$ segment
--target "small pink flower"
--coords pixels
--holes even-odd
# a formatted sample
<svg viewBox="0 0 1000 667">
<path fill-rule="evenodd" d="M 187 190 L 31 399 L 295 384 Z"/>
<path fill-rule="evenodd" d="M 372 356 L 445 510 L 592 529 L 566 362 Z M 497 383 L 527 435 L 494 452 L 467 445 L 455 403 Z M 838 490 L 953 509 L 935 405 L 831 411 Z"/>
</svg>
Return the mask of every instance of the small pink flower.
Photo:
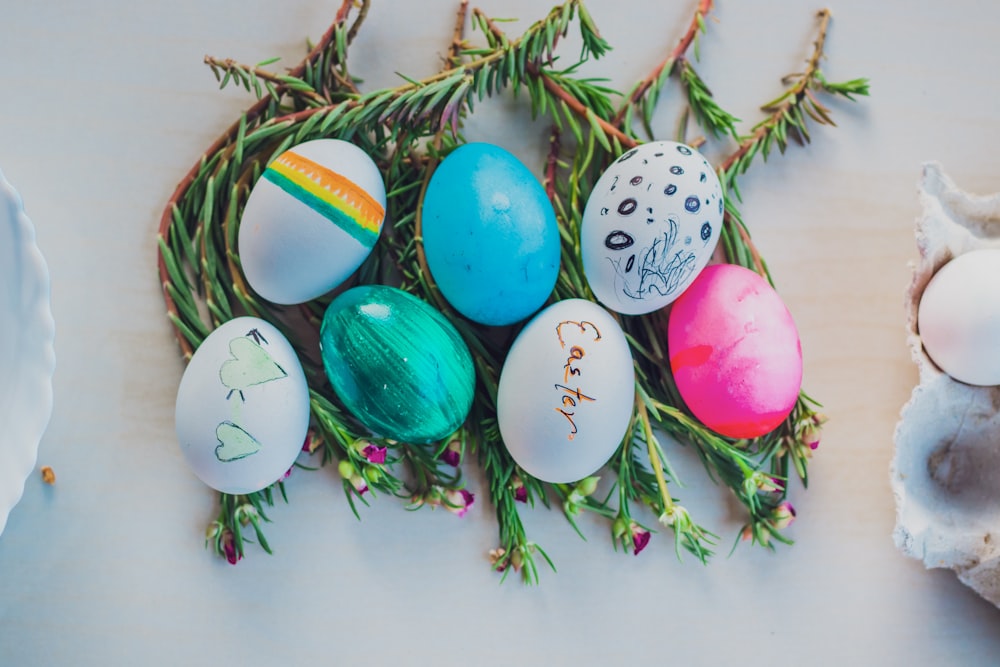
<svg viewBox="0 0 1000 667">
<path fill-rule="evenodd" d="M 279 481 L 283 481 L 287 480 L 290 476 L 294 467 L 295 466 L 292 466 L 286 471 L 280 479 Z"/>
<path fill-rule="evenodd" d="M 519 502 L 526 503 L 528 495 L 527 490 L 519 476 L 515 474 L 511 480 L 511 489 L 513 489 L 515 501 Z"/>
<path fill-rule="evenodd" d="M 366 482 L 349 460 L 345 459 L 338 464 L 338 472 L 343 479 L 347 480 L 358 494 L 362 495 L 368 491 L 368 487 Z"/>
<path fill-rule="evenodd" d="M 322 445 L 323 441 L 314 431 L 310 429 L 307 434 L 301 451 L 311 454 L 317 450 Z"/>
<path fill-rule="evenodd" d="M 464 516 L 474 503 L 475 498 L 474 494 L 465 489 L 449 489 L 445 495 L 445 507 L 450 511 L 460 517 Z"/>
<path fill-rule="evenodd" d="M 222 534 L 221 541 L 222 550 L 228 562 L 233 565 L 237 564 L 240 559 L 242 559 L 242 554 L 238 551 L 235 540 L 235 536 L 231 529 L 225 528 Z"/>
<path fill-rule="evenodd" d="M 638 555 L 649 543 L 651 536 L 650 532 L 634 522 L 630 527 L 633 543 L 634 555 Z"/>
<path fill-rule="evenodd" d="M 439 459 L 449 466 L 456 467 L 461 463 L 461 441 L 453 438 L 439 456 Z"/>
<path fill-rule="evenodd" d="M 791 502 L 787 501 L 783 501 L 773 510 L 772 515 L 774 525 L 776 529 L 780 530 L 786 528 L 794 522 L 797 514 Z"/>
<path fill-rule="evenodd" d="M 812 426 L 808 426 L 801 432 L 801 442 L 811 450 L 815 450 L 819 447 L 820 441 L 820 433 L 819 429 Z"/>
<path fill-rule="evenodd" d="M 384 464 L 386 459 L 387 449 L 386 447 L 378 447 L 372 444 L 368 444 L 363 450 L 362 452 L 368 462 L 375 464 Z"/>
</svg>

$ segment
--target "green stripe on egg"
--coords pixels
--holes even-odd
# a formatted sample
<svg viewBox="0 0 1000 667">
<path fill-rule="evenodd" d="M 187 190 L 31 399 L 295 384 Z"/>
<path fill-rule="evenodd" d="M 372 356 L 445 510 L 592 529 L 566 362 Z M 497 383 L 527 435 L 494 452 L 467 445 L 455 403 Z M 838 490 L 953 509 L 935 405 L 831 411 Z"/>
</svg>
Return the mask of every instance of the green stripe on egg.
<svg viewBox="0 0 1000 667">
<path fill-rule="evenodd" d="M 320 334 L 320 344 L 324 367 L 333 389 L 345 406 L 359 421 L 376 434 L 402 442 L 427 443 L 449 436 L 464 422 L 472 403 L 475 381 L 473 362 L 467 346 L 456 329 L 442 314 L 420 299 L 396 288 L 378 285 L 365 285 L 346 290 L 331 302 L 324 316 Z"/>
</svg>

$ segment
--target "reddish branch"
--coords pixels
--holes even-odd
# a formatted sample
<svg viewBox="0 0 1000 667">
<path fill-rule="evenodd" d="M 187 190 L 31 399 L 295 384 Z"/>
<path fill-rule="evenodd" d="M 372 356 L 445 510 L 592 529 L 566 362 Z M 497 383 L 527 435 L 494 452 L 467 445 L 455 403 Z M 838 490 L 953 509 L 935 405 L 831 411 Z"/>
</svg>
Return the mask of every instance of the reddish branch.
<svg viewBox="0 0 1000 667">
<path fill-rule="evenodd" d="M 700 0 L 687 30 L 678 43 L 666 58 L 644 79 L 638 85 L 633 91 L 626 103 L 619 110 L 613 119 L 614 124 L 620 126 L 624 119 L 628 106 L 638 104 L 662 74 L 665 69 L 672 68 L 675 62 L 684 56 L 704 23 L 704 18 L 713 8 L 714 0 Z"/>
<path fill-rule="evenodd" d="M 177 204 L 191 185 L 199 172 L 205 158 L 219 152 L 234 141 L 238 135 L 241 124 L 240 119 L 231 125 L 205 152 L 182 179 L 169 199 L 162 214 L 158 232 L 160 238 L 166 240 Z M 299 65 L 289 71 L 290 77 L 299 78 L 305 73 L 307 64 L 316 61 L 331 43 L 335 36 L 336 31 L 347 19 L 355 0 L 343 0 L 336 14 L 334 22 Z M 158 252 L 158 269 L 168 314 L 179 318 L 177 306 L 168 290 L 170 278 L 162 252 Z M 265 95 L 245 112 L 245 123 L 248 125 L 257 120 L 268 108 L 272 101 L 271 95 Z M 184 354 L 189 357 L 193 354 L 193 347 L 175 326 L 175 333 Z M 368 2 L 363 2 L 359 15 L 349 35 L 354 35 L 367 10 Z M 285 91 L 285 86 L 280 84 L 275 86 L 275 93 L 280 96 Z"/>
<path fill-rule="evenodd" d="M 768 109 L 773 113 L 756 127 L 752 134 L 742 140 L 737 149 L 726 158 L 717 169 L 720 179 L 727 181 L 735 178 L 736 174 L 729 175 L 730 170 L 736 169 L 741 159 L 759 144 L 765 141 L 794 106 L 800 104 L 803 97 L 810 95 L 808 88 L 819 68 L 819 63 L 822 57 L 831 14 L 829 9 L 819 10 L 820 25 L 812 54 L 808 61 L 805 72 L 798 76 L 798 80 L 785 97 L 785 101 Z M 766 271 L 760 255 L 743 225 L 736 222 L 727 213 L 726 221 L 735 227 L 750 251 L 757 272 L 766 277 Z"/>
<path fill-rule="evenodd" d="M 594 121 L 608 137 L 614 137 L 625 148 L 635 147 L 638 143 L 612 124 L 594 114 L 583 103 L 544 72 L 535 64 L 528 61 L 525 65 L 526 72 L 533 77 L 540 79 L 547 90 L 554 96 L 565 103 L 570 110 L 589 122 Z M 482 18 L 492 34 L 502 43 L 507 39 L 505 33 L 496 25 L 494 21 L 479 10 L 475 10 L 476 14 Z"/>
<path fill-rule="evenodd" d="M 817 38 L 814 44 L 814 50 L 807 64 L 806 70 L 798 76 L 798 80 L 785 97 L 785 101 L 773 107 L 771 115 L 759 124 L 751 135 L 745 138 L 734 152 L 728 156 L 718 168 L 718 173 L 722 176 L 735 166 L 744 155 L 761 142 L 772 132 L 793 107 L 799 104 L 804 96 L 808 95 L 808 87 L 819 68 L 819 62 L 822 57 L 825 40 L 831 16 L 829 9 L 823 9 L 818 14 L 821 21 Z"/>
</svg>

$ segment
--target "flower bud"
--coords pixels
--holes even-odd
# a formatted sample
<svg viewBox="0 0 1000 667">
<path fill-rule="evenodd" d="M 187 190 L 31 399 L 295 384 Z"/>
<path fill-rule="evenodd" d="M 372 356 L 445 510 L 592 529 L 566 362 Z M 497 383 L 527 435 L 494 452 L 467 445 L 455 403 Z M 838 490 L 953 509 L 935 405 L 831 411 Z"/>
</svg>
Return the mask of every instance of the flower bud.
<svg viewBox="0 0 1000 667">
<path fill-rule="evenodd" d="M 206 529 L 206 543 L 213 541 L 221 534 L 224 525 L 218 521 L 214 521 L 209 523 Z"/>
<path fill-rule="evenodd" d="M 369 443 L 361 452 L 368 462 L 374 464 L 385 464 L 387 452 L 387 447 L 379 447 Z"/>
<path fill-rule="evenodd" d="M 623 515 L 618 515 L 612 525 L 612 530 L 613 536 L 617 541 L 624 537 L 628 529 L 629 522 Z"/>
<path fill-rule="evenodd" d="M 345 479 L 350 479 L 356 475 L 357 471 L 349 459 L 343 459 L 338 464 L 338 472 L 341 477 Z"/>
<path fill-rule="evenodd" d="M 596 490 L 600 476 L 591 476 L 579 481 L 574 490 L 578 494 L 583 497 L 591 496 Z"/>
<path fill-rule="evenodd" d="M 438 458 L 448 465 L 456 467 L 461 463 L 462 442 L 459 438 L 455 438 L 450 441 L 446 447 L 441 453 Z"/>
<path fill-rule="evenodd" d="M 630 527 L 633 543 L 633 551 L 634 555 L 638 555 L 649 543 L 651 536 L 650 532 L 633 521 Z"/>
<path fill-rule="evenodd" d="M 445 507 L 450 511 L 460 517 L 465 515 L 474 503 L 474 494 L 465 489 L 449 489 L 445 495 Z"/>
<path fill-rule="evenodd" d="M 797 515 L 793 505 L 788 501 L 782 501 L 772 512 L 772 518 L 775 529 L 780 530 L 786 528 L 793 523 Z"/>
</svg>

